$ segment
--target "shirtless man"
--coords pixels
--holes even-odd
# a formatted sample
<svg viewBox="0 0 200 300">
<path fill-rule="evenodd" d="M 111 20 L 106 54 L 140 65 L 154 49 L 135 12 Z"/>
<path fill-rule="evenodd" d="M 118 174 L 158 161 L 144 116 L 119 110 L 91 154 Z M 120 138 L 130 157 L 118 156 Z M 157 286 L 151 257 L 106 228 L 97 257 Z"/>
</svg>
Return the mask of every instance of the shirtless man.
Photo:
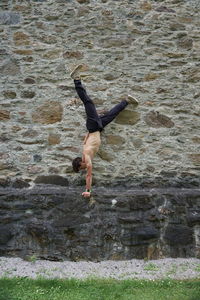
<svg viewBox="0 0 200 300">
<path fill-rule="evenodd" d="M 84 104 L 87 117 L 86 125 L 88 132 L 84 140 L 82 158 L 80 157 L 75 158 L 72 163 L 73 169 L 76 173 L 83 169 L 87 169 L 86 180 L 86 190 L 81 194 L 87 198 L 91 196 L 92 176 L 92 161 L 95 155 L 98 151 L 101 143 L 100 133 L 106 125 L 110 123 L 128 104 L 138 105 L 138 100 L 133 97 L 128 95 L 126 100 L 122 100 L 119 104 L 115 105 L 111 110 L 102 116 L 98 116 L 95 106 L 93 102 L 87 94 L 85 88 L 82 86 L 80 74 L 83 68 L 83 65 L 78 65 L 72 72 L 70 75 L 74 81 L 76 91 L 78 95 Z"/>
</svg>

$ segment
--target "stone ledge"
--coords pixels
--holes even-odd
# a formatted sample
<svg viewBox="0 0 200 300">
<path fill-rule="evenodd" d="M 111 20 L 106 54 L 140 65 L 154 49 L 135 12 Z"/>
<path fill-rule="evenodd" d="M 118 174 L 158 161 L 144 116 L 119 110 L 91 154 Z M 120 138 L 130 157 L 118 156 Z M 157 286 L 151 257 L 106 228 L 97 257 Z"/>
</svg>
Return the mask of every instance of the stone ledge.
<svg viewBox="0 0 200 300">
<path fill-rule="evenodd" d="M 0 255 L 18 256 L 22 257 L 35 254 L 38 258 L 61 260 L 67 259 L 75 261 L 82 260 L 99 261 L 97 260 L 144 258 L 154 259 L 166 257 L 200 257 L 200 246 L 199 242 L 200 232 L 200 189 L 179 189 L 175 188 L 145 189 L 131 189 L 96 187 L 93 196 L 89 201 L 81 197 L 82 187 L 67 187 L 44 185 L 38 185 L 33 188 L 24 189 L 0 188 L 0 212 L 1 216 L 0 229 Z"/>
<path fill-rule="evenodd" d="M 93 180 L 93 185 L 95 188 L 100 187 L 106 187 L 106 189 L 118 189 L 118 187 L 124 191 L 126 189 L 148 189 L 154 188 L 158 189 L 163 188 L 184 188 L 195 189 L 200 187 L 200 179 L 197 175 L 186 174 L 178 175 L 165 172 L 161 174 L 156 176 L 148 177 L 149 176 L 133 177 L 127 176 L 122 178 L 118 177 L 111 180 L 96 179 L 94 175 Z M 34 181 L 24 178 L 16 178 L 4 177 L 0 178 L 0 188 L 30 188 L 31 186 L 43 184 L 53 186 L 69 186 L 73 188 L 80 186 L 85 186 L 85 177 L 83 176 L 70 177 L 53 174 L 51 175 L 41 175 L 36 177 Z"/>
</svg>

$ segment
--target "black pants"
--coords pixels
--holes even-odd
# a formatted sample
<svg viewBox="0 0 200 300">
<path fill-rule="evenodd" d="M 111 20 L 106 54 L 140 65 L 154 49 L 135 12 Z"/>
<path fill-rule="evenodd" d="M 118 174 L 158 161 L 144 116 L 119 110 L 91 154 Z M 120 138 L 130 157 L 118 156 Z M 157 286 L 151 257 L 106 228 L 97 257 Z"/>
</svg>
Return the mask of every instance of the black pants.
<svg viewBox="0 0 200 300">
<path fill-rule="evenodd" d="M 95 106 L 93 102 L 87 94 L 86 90 L 85 89 L 82 85 L 81 80 L 74 80 L 76 90 L 78 95 L 82 101 L 85 107 L 85 109 L 87 116 L 86 126 L 88 131 L 91 133 L 97 131 L 102 131 L 104 127 L 112 121 L 128 104 L 129 103 L 125 100 L 121 101 L 120 103 L 116 105 L 108 112 L 102 116 L 98 116 Z"/>
</svg>

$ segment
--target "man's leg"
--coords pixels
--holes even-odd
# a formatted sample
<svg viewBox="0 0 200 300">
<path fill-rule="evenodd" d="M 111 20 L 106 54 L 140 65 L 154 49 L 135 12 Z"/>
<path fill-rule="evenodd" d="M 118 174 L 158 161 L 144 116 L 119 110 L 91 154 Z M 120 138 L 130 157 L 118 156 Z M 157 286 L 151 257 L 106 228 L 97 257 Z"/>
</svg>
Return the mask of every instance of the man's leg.
<svg viewBox="0 0 200 300">
<path fill-rule="evenodd" d="M 93 102 L 88 95 L 86 91 L 81 82 L 81 80 L 74 80 L 75 86 L 76 91 L 79 97 L 82 101 L 85 107 L 86 113 L 88 117 L 94 118 L 98 118 L 98 115 L 95 106 Z"/>
<path fill-rule="evenodd" d="M 98 116 L 95 106 L 93 102 L 87 94 L 86 91 L 82 85 L 80 78 L 80 72 L 83 67 L 83 65 L 78 65 L 72 72 L 70 75 L 74 79 L 75 87 L 77 93 L 84 104 L 86 113 L 87 115 L 87 121 L 86 125 L 89 132 L 93 132 L 98 130 L 101 131 L 108 124 L 129 104 L 138 105 L 138 100 L 130 95 L 128 95 L 127 100 L 123 100 L 109 111 L 109 112 L 102 116 Z"/>
<path fill-rule="evenodd" d="M 125 108 L 128 104 L 128 101 L 124 100 L 122 101 L 118 104 L 114 106 L 111 110 L 104 115 L 100 117 L 100 118 L 102 122 L 103 128 L 113 120 L 121 111 L 125 109 Z"/>
<path fill-rule="evenodd" d="M 76 90 L 78 95 L 82 101 L 85 107 L 85 109 L 87 116 L 87 121 L 86 125 L 89 132 L 93 132 L 99 130 L 103 129 L 102 128 L 101 120 L 98 115 L 94 104 L 93 102 L 87 94 L 87 93 L 84 87 L 83 87 L 80 79 L 76 80 L 76 78 L 74 81 Z"/>
</svg>

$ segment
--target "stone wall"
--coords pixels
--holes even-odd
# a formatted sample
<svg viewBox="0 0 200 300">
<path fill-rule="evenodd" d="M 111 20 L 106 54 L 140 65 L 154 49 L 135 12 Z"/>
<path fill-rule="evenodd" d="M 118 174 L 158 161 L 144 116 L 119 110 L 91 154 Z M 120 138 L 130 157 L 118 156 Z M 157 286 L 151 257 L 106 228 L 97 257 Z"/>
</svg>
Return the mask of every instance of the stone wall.
<svg viewBox="0 0 200 300">
<path fill-rule="evenodd" d="M 190 181 L 199 176 L 200 155 L 199 150 L 199 83 L 200 75 L 199 70 L 200 40 L 199 31 L 200 23 L 199 12 L 200 6 L 199 1 L 182 1 L 178 0 L 160 1 L 68 0 L 1 0 L 0 25 L 0 79 L 1 83 L 0 106 L 1 140 L 0 151 L 0 178 L 21 178 L 31 183 L 38 175 L 59 174 L 73 183 L 81 179 L 72 173 L 71 160 L 81 153 L 81 146 L 85 132 L 85 114 L 82 104 L 77 98 L 72 81 L 69 76 L 70 69 L 78 63 L 84 63 L 88 69 L 84 74 L 83 80 L 100 113 L 107 110 L 128 94 L 136 95 L 140 101 L 140 105 L 136 110 L 129 107 L 111 124 L 106 129 L 102 136 L 102 146 L 94 164 L 94 182 L 110 182 L 120 178 L 128 177 L 139 181 L 145 178 L 186 178 Z"/>
<path fill-rule="evenodd" d="M 151 189 L 126 189 L 122 187 L 114 188 L 97 188 L 90 202 L 81 198 L 80 195 L 82 188 L 38 185 L 33 188 L 14 189 L 8 188 L 0 189 L 0 213 L 1 217 L 0 232 L 0 255 L 19 256 L 25 259 L 30 259 L 34 257 L 53 260 L 91 260 L 95 261 L 108 259 L 119 260 L 138 258 L 154 259 L 168 257 L 200 257 L 200 189 L 181 189 L 173 188 Z"/>
<path fill-rule="evenodd" d="M 200 142 L 199 134 L 200 62 L 200 2 L 196 0 L 146 0 L 0 0 L 0 7 L 0 159 L 0 185 L 1 189 L 0 210 L 0 254 L 29 255 L 33 252 L 44 258 L 93 259 L 177 256 L 199 256 L 200 224 L 199 216 L 200 202 L 199 198 Z M 97 204 L 90 206 L 80 196 L 85 184 L 83 175 L 72 173 L 71 160 L 81 154 L 82 142 L 86 133 L 84 107 L 75 92 L 73 82 L 69 75 L 71 69 L 78 63 L 86 64 L 83 81 L 100 114 L 108 110 L 128 94 L 136 95 L 141 104 L 136 108 L 129 106 L 102 132 L 102 144 L 99 152 L 94 161 L 93 194 Z M 117 199 L 118 204 L 113 206 L 109 201 Z M 51 184 L 46 187 L 42 184 Z"/>
</svg>

